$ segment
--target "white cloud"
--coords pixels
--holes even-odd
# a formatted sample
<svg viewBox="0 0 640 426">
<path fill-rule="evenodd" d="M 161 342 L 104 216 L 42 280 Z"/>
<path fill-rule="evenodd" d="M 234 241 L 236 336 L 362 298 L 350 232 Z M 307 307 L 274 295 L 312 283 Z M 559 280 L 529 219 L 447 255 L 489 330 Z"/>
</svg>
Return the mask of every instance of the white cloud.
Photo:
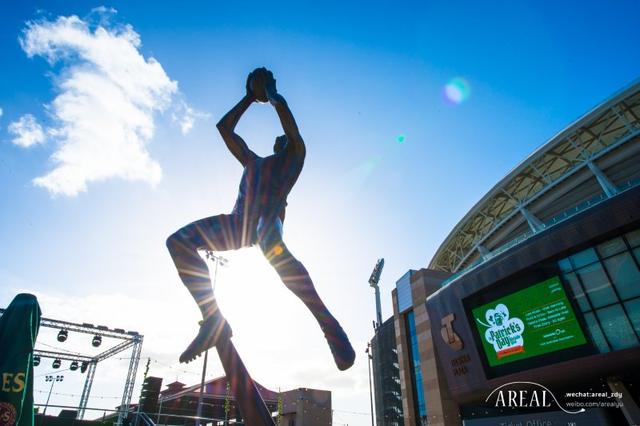
<svg viewBox="0 0 640 426">
<path fill-rule="evenodd" d="M 9 133 L 15 136 L 12 142 L 16 145 L 26 148 L 45 142 L 45 136 L 42 128 L 33 115 L 29 114 L 25 114 L 16 121 L 9 124 L 8 129 Z"/>
<path fill-rule="evenodd" d="M 172 118 L 174 122 L 179 124 L 182 134 L 185 135 L 189 133 L 193 127 L 197 119 L 205 119 L 209 117 L 209 114 L 196 110 L 184 102 L 180 102 L 176 109 L 172 115 Z"/>
<path fill-rule="evenodd" d="M 139 51 L 141 44 L 140 38 L 130 25 L 110 26 L 105 11 L 94 10 L 93 14 L 100 15 L 100 24 L 93 24 L 76 16 L 60 17 L 52 21 L 45 20 L 29 22 L 20 41 L 23 49 L 29 57 L 43 56 L 52 64 L 59 62 L 64 65 L 54 79 L 57 95 L 50 105 L 50 113 L 54 124 L 47 132 L 59 143 L 51 158 L 55 166 L 48 174 L 34 179 L 34 183 L 49 190 L 52 194 L 74 196 L 87 189 L 87 184 L 113 178 L 135 181 L 144 181 L 154 185 L 161 179 L 162 172 L 159 164 L 150 156 L 147 147 L 155 132 L 155 115 L 171 106 L 178 92 L 177 82 L 169 78 L 160 63 L 154 58 L 145 58 Z M 193 125 L 192 120 L 182 127 L 188 129 Z"/>
<path fill-rule="evenodd" d="M 3 110 L 4 109 L 0 108 L 0 118 L 3 114 Z"/>
</svg>

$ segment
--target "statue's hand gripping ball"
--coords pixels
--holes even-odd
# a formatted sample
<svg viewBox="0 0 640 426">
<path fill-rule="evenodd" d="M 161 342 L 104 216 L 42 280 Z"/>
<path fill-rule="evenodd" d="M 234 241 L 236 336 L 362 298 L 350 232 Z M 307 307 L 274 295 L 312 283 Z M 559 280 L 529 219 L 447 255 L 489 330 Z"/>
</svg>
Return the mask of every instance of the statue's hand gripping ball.
<svg viewBox="0 0 640 426">
<path fill-rule="evenodd" d="M 266 84 L 269 77 L 268 72 L 265 68 L 258 68 L 252 72 L 252 76 L 250 80 L 250 88 L 256 100 L 264 103 L 268 102 L 268 99 L 266 91 Z"/>
</svg>

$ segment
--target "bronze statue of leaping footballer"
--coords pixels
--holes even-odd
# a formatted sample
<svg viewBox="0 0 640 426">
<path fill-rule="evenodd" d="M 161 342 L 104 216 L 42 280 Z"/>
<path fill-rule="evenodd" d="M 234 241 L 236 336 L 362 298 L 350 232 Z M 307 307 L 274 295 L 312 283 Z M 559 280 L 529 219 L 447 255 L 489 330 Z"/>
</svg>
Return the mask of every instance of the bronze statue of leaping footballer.
<svg viewBox="0 0 640 426">
<path fill-rule="evenodd" d="M 352 366 L 355 359 L 355 353 L 343 329 L 321 300 L 304 265 L 294 257 L 283 241 L 283 227 L 287 196 L 296 182 L 303 167 L 306 151 L 304 143 L 295 120 L 284 98 L 276 89 L 276 82 L 272 73 L 265 68 L 258 68 L 248 75 L 246 86 L 246 95 L 218 122 L 217 127 L 227 147 L 244 168 L 235 205 L 231 213 L 214 216 L 198 220 L 178 230 L 167 239 L 167 246 L 181 279 L 200 308 L 203 318 L 198 334 L 180 357 L 180 362 L 189 362 L 206 350 L 215 346 L 220 340 L 231 338 L 231 328 L 219 310 L 214 296 L 207 265 L 198 253 L 199 249 L 215 251 L 226 251 L 257 245 L 278 274 L 283 282 L 309 309 L 320 325 L 338 368 L 344 370 Z M 261 157 L 251 151 L 245 141 L 233 130 L 252 102 L 268 102 L 275 108 L 285 134 L 276 138 L 272 155 Z"/>
</svg>

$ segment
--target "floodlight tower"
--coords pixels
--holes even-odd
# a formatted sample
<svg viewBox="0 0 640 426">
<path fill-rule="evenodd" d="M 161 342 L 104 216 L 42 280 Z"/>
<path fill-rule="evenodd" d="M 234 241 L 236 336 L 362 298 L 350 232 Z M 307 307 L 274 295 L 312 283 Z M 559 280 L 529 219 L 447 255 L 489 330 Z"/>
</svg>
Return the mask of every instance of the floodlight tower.
<svg viewBox="0 0 640 426">
<path fill-rule="evenodd" d="M 377 322 L 374 323 L 374 329 L 377 329 L 382 323 L 381 303 L 380 296 L 379 286 L 378 285 L 384 264 L 384 258 L 379 258 L 374 268 L 369 281 L 370 286 L 375 289 L 376 305 L 376 314 Z"/>
</svg>

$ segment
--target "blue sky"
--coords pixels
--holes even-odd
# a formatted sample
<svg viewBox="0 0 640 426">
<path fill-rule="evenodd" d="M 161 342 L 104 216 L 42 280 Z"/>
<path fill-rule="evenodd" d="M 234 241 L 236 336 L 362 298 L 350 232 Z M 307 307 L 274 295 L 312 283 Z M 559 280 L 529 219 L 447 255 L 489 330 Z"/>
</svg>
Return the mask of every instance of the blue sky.
<svg viewBox="0 0 640 426">
<path fill-rule="evenodd" d="M 271 389 L 305 386 L 332 389 L 336 424 L 368 425 L 368 387 L 364 349 L 372 331 L 375 300 L 366 282 L 377 258 L 386 257 L 382 286 L 384 318 L 391 314 L 390 290 L 406 269 L 425 267 L 440 243 L 465 212 L 518 162 L 571 122 L 640 76 L 638 2 L 514 2 L 393 2 L 325 2 L 257 3 L 169 2 L 25 2 L 6 7 L 0 15 L 0 49 L 4 66 L 0 68 L 0 240 L 0 305 L 7 305 L 18 290 L 37 292 L 46 316 L 134 329 L 146 335 L 143 355 L 154 358 L 151 373 L 194 384 L 200 365 L 179 366 L 175 361 L 195 331 L 197 312 L 173 270 L 163 242 L 167 235 L 192 220 L 231 210 L 241 170 L 216 133 L 215 122 L 242 96 L 247 73 L 259 65 L 271 68 L 296 117 L 308 148 L 305 168 L 290 196 L 284 238 L 310 271 L 321 295 L 348 331 L 359 355 L 356 365 L 346 373 L 336 372 L 321 334 L 304 308 L 287 292 L 254 249 L 230 255 L 230 267 L 221 272 L 218 289 L 221 306 L 234 328 L 234 339 L 256 379 Z M 138 129 L 133 140 L 146 159 L 124 163 L 130 140 L 103 132 L 100 109 L 84 108 L 65 123 L 65 82 L 77 82 L 82 70 L 104 71 L 75 49 L 59 49 L 55 61 L 46 61 L 47 47 L 25 45 L 27 23 L 53 31 L 60 17 L 77 16 L 92 37 L 100 24 L 108 34 L 123 36 L 125 24 L 140 37 L 131 63 L 124 54 L 98 53 L 97 61 L 116 74 L 121 63 L 135 67 L 124 107 L 134 104 L 142 115 L 111 113 L 108 129 Z M 60 166 L 50 158 L 72 139 L 59 132 L 86 124 L 100 139 L 100 143 L 75 135 L 73 158 L 82 158 L 84 186 L 65 187 L 32 183 Z M 265 104 L 252 107 L 237 129 L 259 155 L 268 153 L 275 136 L 281 133 L 275 112 Z M 94 395 L 118 395 L 123 375 L 101 373 Z M 454 78 L 464 79 L 469 95 L 458 104 L 442 96 L 445 86 Z M 43 132 L 30 147 L 17 145 L 18 135 L 30 128 L 27 113 Z M 65 381 L 60 392 L 81 393 L 78 378 Z M 136 172 L 138 165 L 157 165 L 160 174 Z M 145 86 L 153 96 L 136 99 L 135 84 Z M 114 406 L 112 399 L 90 401 L 98 407 Z M 152 74 L 151 57 L 161 66 L 162 75 Z M 108 367 L 120 373 L 124 359 Z M 91 11 L 101 5 L 118 13 Z M 212 361 L 211 378 L 222 372 Z M 100 95 L 88 106 L 107 100 Z M 86 87 L 82 93 L 103 93 Z M 194 123 L 183 133 L 187 118 Z"/>
</svg>

